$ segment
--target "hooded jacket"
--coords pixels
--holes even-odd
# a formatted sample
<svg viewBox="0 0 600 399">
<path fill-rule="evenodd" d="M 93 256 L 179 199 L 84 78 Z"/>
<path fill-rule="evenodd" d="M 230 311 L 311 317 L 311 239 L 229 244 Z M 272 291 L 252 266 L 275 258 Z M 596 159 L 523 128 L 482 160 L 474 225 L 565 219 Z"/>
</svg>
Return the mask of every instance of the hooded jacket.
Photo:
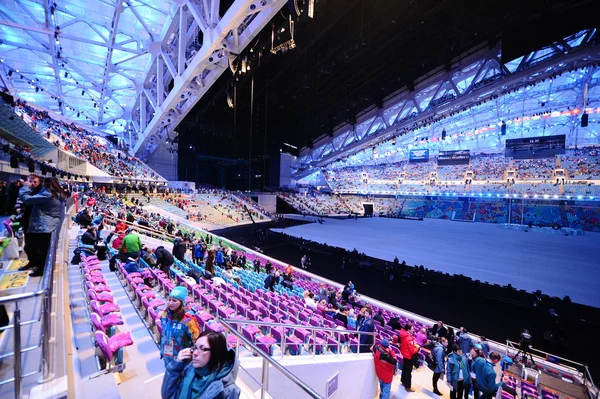
<svg viewBox="0 0 600 399">
<path fill-rule="evenodd" d="M 210 383 L 204 390 L 198 399 L 238 399 L 240 395 L 240 389 L 235 384 L 237 376 L 239 364 L 235 357 L 235 352 L 232 350 L 228 350 L 228 360 L 223 368 L 216 371 L 217 374 L 215 380 Z M 163 399 L 179 399 L 182 391 L 184 387 L 182 386 L 186 376 L 191 373 L 196 373 L 192 363 L 187 364 L 176 360 L 169 364 L 166 368 L 161 390 L 161 395 Z"/>
<path fill-rule="evenodd" d="M 444 373 L 445 371 L 445 355 L 446 349 L 441 343 L 437 342 L 436 343 L 432 351 L 433 356 L 436 361 L 436 366 L 434 370 L 433 369 L 434 373 Z"/>
<path fill-rule="evenodd" d="M 452 384 L 453 388 L 457 390 L 457 385 L 460 378 L 462 377 L 464 386 L 468 386 L 471 384 L 470 371 L 469 366 L 467 362 L 465 357 L 454 352 L 453 352 L 448 356 L 446 377 L 448 383 Z"/>
<path fill-rule="evenodd" d="M 395 358 L 395 353 L 393 349 L 384 347 L 380 344 L 376 344 L 373 349 L 374 360 L 375 368 L 378 379 L 385 383 L 390 383 L 392 382 L 397 362 Z"/>
</svg>

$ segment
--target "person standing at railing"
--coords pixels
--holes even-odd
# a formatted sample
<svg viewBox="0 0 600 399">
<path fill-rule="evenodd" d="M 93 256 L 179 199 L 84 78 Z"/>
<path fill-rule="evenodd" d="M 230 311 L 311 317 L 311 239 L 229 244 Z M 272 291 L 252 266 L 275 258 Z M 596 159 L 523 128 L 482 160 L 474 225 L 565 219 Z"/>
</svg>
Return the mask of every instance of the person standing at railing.
<svg viewBox="0 0 600 399">
<path fill-rule="evenodd" d="M 373 310 L 367 307 L 364 313 L 364 318 L 360 321 L 359 331 L 365 333 L 370 333 L 374 332 L 375 327 L 373 317 Z M 374 342 L 374 337 L 370 334 L 360 334 L 359 341 L 360 345 L 359 349 L 359 353 L 369 353 Z"/>
<path fill-rule="evenodd" d="M 32 205 L 23 204 L 21 211 L 22 215 L 20 223 L 24 232 L 25 244 L 23 249 L 27 256 L 30 260 L 29 263 L 19 268 L 20 271 L 33 269 L 36 265 L 31 262 L 32 255 L 34 248 L 35 239 L 29 240 L 32 233 L 28 233 L 28 228 L 33 207 Z M 42 187 L 40 184 L 41 180 L 39 176 L 33 174 L 28 176 L 27 183 L 31 189 L 30 195 L 36 195 L 41 191 Z"/>
<path fill-rule="evenodd" d="M 28 239 L 32 249 L 29 261 L 33 268 L 31 276 L 36 277 L 42 276 L 44 272 L 45 264 L 50 245 L 51 233 L 58 228 L 66 194 L 55 177 L 45 178 L 42 189 L 36 194 L 32 196 L 32 184 L 26 181 L 19 192 L 19 198 L 24 204 L 33 206 L 27 231 L 30 234 Z"/>
</svg>

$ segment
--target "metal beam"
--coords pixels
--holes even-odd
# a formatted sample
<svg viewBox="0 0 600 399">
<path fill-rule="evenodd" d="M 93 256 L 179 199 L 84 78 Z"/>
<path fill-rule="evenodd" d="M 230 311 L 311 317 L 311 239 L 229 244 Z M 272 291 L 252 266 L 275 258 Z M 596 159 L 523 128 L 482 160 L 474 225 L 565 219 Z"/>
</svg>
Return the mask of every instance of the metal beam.
<svg viewBox="0 0 600 399">
<path fill-rule="evenodd" d="M 103 123 L 104 110 L 107 86 L 110 77 L 111 69 L 113 68 L 112 63 L 112 57 L 117 34 L 118 34 L 118 29 L 120 18 L 123 12 L 124 8 L 122 0 L 117 0 L 114 11 L 108 42 L 108 50 L 106 58 L 103 78 L 100 87 L 100 108 L 98 114 L 98 123 Z"/>
<path fill-rule="evenodd" d="M 64 103 L 62 99 L 62 88 L 60 76 L 60 71 L 58 67 L 57 56 L 57 50 L 55 46 L 55 41 L 53 35 L 48 36 L 50 50 L 52 55 L 52 66 L 54 71 L 57 90 L 59 101 L 59 108 L 62 115 L 65 115 Z M 45 24 L 47 29 L 56 28 L 51 20 L 52 16 L 50 9 L 50 5 L 48 0 L 44 0 L 45 20 Z"/>
<path fill-rule="evenodd" d="M 227 68 L 214 68 L 219 65 L 220 60 L 227 60 L 227 52 L 232 46 L 229 37 L 231 32 L 238 29 L 244 24 L 244 29 L 239 38 L 241 47 L 245 47 L 273 17 L 286 2 L 285 0 L 267 0 L 267 7 L 255 12 L 262 5 L 261 1 L 243 0 L 236 0 L 225 14 L 222 19 L 217 22 L 214 28 L 210 28 L 194 2 L 188 0 L 178 6 L 186 7 L 199 25 L 204 34 L 204 42 L 201 48 L 187 64 L 183 73 L 175 77 L 173 89 L 167 94 L 163 102 L 159 99 L 155 115 L 149 122 L 147 126 L 139 126 L 144 130 L 135 145 L 134 151 L 138 152 L 143 146 L 145 140 L 154 134 L 165 125 L 160 123 L 167 117 L 170 109 L 179 109 L 180 115 L 170 116 L 172 123 L 166 127 L 170 130 L 178 124 Z M 160 80 L 159 67 L 155 65 L 154 70 L 150 68 L 144 80 L 146 82 L 157 80 L 157 90 L 160 90 Z M 190 87 L 198 76 L 204 76 L 202 87 L 197 87 L 197 93 L 189 98 L 183 94 L 190 91 Z M 166 64 L 157 56 L 154 61 L 162 67 Z M 179 20 L 174 17 L 170 24 L 179 24 Z M 217 5 L 211 3 L 209 9 L 216 10 Z M 252 15 L 254 19 L 248 24 L 247 18 Z M 179 35 L 188 33 L 179 31 Z M 138 112 L 146 112 L 140 108 Z"/>
<path fill-rule="evenodd" d="M 532 82 L 532 75 L 538 81 L 561 72 L 567 71 L 575 66 L 580 67 L 582 60 L 591 65 L 599 61 L 598 45 L 592 45 L 582 42 L 582 44 L 567 54 L 560 54 L 553 58 L 532 65 L 530 54 L 524 56 L 525 61 L 515 72 L 507 74 L 505 69 L 500 66 L 505 78 L 495 82 L 472 90 L 473 86 L 479 79 L 475 76 L 468 89 L 463 94 L 457 93 L 457 98 L 451 102 L 423 111 L 418 112 L 418 117 L 399 124 L 395 120 L 390 127 L 372 135 L 368 139 L 359 141 L 356 134 L 357 141 L 347 145 L 345 143 L 337 150 L 314 162 L 311 167 L 300 172 L 296 177 L 309 175 L 314 172 L 314 168 L 323 166 L 340 157 L 346 156 L 397 136 L 401 130 L 429 117 L 439 117 L 446 113 L 455 112 L 463 108 L 472 106 L 474 102 L 486 100 L 477 96 L 478 92 L 486 93 L 486 98 L 498 94 L 498 90 L 505 92 Z M 497 64 L 497 54 L 493 51 L 482 53 L 483 62 L 476 75 L 481 76 L 487 69 L 490 62 Z M 414 92 L 406 92 L 404 97 L 398 97 L 387 105 L 384 109 L 389 109 L 404 101 L 408 102 L 418 93 L 418 89 Z M 451 79 L 453 73 L 446 73 L 438 77 L 443 85 L 450 84 L 453 88 L 457 87 Z M 314 150 L 302 149 L 301 156 L 311 155 Z M 347 130 L 347 126 L 341 126 L 338 130 L 340 135 Z M 454 67 L 452 72 L 464 67 L 460 63 Z M 395 119 L 399 118 L 405 106 L 400 111 Z M 486 124 L 481 121 L 477 121 L 481 126 Z M 549 68 L 550 64 L 556 67 Z"/>
</svg>

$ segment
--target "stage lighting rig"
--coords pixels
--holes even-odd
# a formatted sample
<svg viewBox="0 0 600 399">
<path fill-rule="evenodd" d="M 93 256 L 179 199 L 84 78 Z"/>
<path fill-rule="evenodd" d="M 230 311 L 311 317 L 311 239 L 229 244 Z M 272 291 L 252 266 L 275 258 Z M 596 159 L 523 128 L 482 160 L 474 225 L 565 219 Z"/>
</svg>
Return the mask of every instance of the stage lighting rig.
<svg viewBox="0 0 600 399">
<path fill-rule="evenodd" d="M 272 42 L 271 53 L 276 54 L 279 52 L 284 53 L 296 47 L 294 39 L 294 22 L 291 15 L 285 23 L 281 26 L 277 28 L 275 24 L 272 24 Z"/>
</svg>

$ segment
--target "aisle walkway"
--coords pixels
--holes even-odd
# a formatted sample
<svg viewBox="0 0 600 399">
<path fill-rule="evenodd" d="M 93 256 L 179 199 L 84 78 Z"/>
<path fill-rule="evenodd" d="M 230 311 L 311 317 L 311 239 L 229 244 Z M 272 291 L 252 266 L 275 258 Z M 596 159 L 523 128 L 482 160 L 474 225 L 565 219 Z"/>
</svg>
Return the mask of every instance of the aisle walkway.
<svg viewBox="0 0 600 399">
<path fill-rule="evenodd" d="M 102 272 L 114 296 L 116 304 L 120 307 L 124 324 L 119 327 L 119 331 L 130 331 L 134 344 L 125 348 L 124 353 L 124 361 L 126 365 L 124 372 L 112 375 L 113 381 L 107 380 L 105 376 L 100 377 L 101 382 L 85 378 L 93 376 L 98 372 L 87 306 L 81 281 L 80 265 L 69 265 L 69 274 L 74 328 L 78 346 L 78 356 L 80 360 L 80 374 L 84 382 L 82 383 L 86 399 L 121 397 L 126 398 L 138 397 L 151 398 L 160 398 L 160 393 L 152 382 L 164 372 L 163 362 L 159 357 L 159 350 L 152 337 L 134 308 L 125 290 L 118 279 L 115 273 L 110 271 L 107 260 L 101 262 Z M 76 246 L 78 229 L 76 225 L 71 231 L 70 257 Z M 163 378 L 158 378 L 159 387 Z"/>
</svg>

